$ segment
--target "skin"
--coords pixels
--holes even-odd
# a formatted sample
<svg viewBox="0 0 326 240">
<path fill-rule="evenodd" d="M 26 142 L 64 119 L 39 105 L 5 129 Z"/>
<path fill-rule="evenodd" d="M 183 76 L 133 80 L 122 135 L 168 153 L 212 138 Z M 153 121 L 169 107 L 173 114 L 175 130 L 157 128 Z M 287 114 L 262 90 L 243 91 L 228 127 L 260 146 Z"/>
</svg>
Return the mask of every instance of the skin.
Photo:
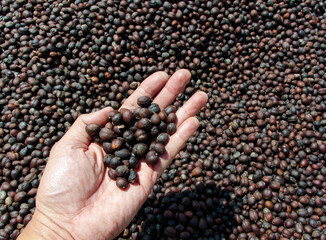
<svg viewBox="0 0 326 240">
<path fill-rule="evenodd" d="M 170 140 L 166 146 L 166 152 L 160 159 L 159 163 L 153 167 L 148 166 L 142 161 L 138 172 L 139 184 L 129 184 L 128 188 L 124 190 L 119 189 L 114 181 L 108 177 L 107 170 L 103 163 L 104 152 L 100 145 L 91 142 L 91 137 L 85 132 L 85 126 L 90 123 L 97 123 L 103 126 L 107 121 L 107 115 L 111 108 L 106 108 L 93 113 L 81 115 L 75 122 L 61 140 L 53 146 L 39 187 L 36 199 L 36 209 L 32 219 L 21 234 L 18 239 L 111 239 L 117 236 L 128 225 L 147 198 L 153 186 L 163 171 L 167 168 L 174 158 L 197 128 L 200 122 L 193 116 L 207 103 L 207 95 L 203 92 L 196 92 L 177 112 L 177 132 L 171 136 Z M 188 70 L 179 70 L 170 77 L 164 72 L 157 72 L 148 77 L 123 104 L 122 108 L 134 109 L 137 105 L 137 97 L 145 95 L 154 98 L 154 102 L 158 104 L 163 108 L 172 103 L 175 98 L 185 87 L 191 76 Z"/>
</svg>

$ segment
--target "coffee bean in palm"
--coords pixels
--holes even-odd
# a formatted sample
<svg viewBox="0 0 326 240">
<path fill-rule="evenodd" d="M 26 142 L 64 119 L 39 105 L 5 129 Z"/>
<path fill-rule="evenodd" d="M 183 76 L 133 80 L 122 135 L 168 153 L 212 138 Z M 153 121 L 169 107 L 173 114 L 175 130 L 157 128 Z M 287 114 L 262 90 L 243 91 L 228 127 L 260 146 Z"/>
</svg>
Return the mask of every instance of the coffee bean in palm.
<svg viewBox="0 0 326 240">
<path fill-rule="evenodd" d="M 127 159 L 129 158 L 131 153 L 126 149 L 122 149 L 117 151 L 113 154 L 117 157 L 118 157 L 122 159 Z"/>
<path fill-rule="evenodd" d="M 120 111 L 117 110 L 113 110 L 109 112 L 108 115 L 108 119 L 111 120 L 112 120 L 113 116 Z"/>
<path fill-rule="evenodd" d="M 159 143 L 155 143 L 152 147 L 153 150 L 160 155 L 164 153 L 165 151 L 165 146 L 163 144 Z"/>
<path fill-rule="evenodd" d="M 177 117 L 176 113 L 172 112 L 173 113 L 169 113 L 167 117 L 167 123 L 175 123 L 175 122 L 177 118 Z"/>
<path fill-rule="evenodd" d="M 139 120 L 137 124 L 137 127 L 141 129 L 148 130 L 151 128 L 152 124 L 148 118 L 143 118 Z"/>
<path fill-rule="evenodd" d="M 148 150 L 148 146 L 144 143 L 138 143 L 136 144 L 135 144 L 132 150 L 132 151 L 136 156 L 140 157 L 144 157 L 146 154 Z"/>
<path fill-rule="evenodd" d="M 155 151 L 151 150 L 152 151 L 148 151 L 147 155 L 146 153 L 145 161 L 148 165 L 152 166 L 156 164 L 159 160 L 159 156 L 158 155 Z"/>
<path fill-rule="evenodd" d="M 167 120 L 167 116 L 165 112 L 166 111 L 160 111 L 158 114 L 158 115 L 160 118 L 160 120 L 165 122 Z"/>
<path fill-rule="evenodd" d="M 159 128 L 160 132 L 165 132 L 167 129 L 167 124 L 165 122 L 161 122 L 159 125 Z"/>
<path fill-rule="evenodd" d="M 125 178 L 119 177 L 118 177 L 116 181 L 117 188 L 118 187 L 121 189 L 126 189 L 128 186 L 128 182 Z"/>
<path fill-rule="evenodd" d="M 112 143 L 110 142 L 103 142 L 102 145 L 104 151 L 108 154 L 113 153 L 114 152 L 112 148 Z"/>
<path fill-rule="evenodd" d="M 140 113 L 140 112 L 142 108 L 141 107 L 136 107 L 138 108 L 135 108 L 133 113 L 134 113 L 135 120 L 136 119 L 140 119 L 141 118 Z"/>
<path fill-rule="evenodd" d="M 124 133 L 122 132 L 124 132 L 126 127 L 124 126 L 126 125 L 116 125 L 114 126 L 113 127 L 113 131 L 116 135 L 120 135 Z"/>
<path fill-rule="evenodd" d="M 117 112 L 117 114 L 116 112 L 112 118 L 112 123 L 115 125 L 119 125 L 123 123 L 123 121 L 122 114 L 119 112 Z"/>
<path fill-rule="evenodd" d="M 157 113 L 157 115 L 160 111 L 160 108 L 158 104 L 154 103 L 152 103 L 148 108 L 148 110 L 152 113 Z"/>
<path fill-rule="evenodd" d="M 105 155 L 103 159 L 103 161 L 105 165 L 105 166 L 109 166 L 110 164 L 111 159 L 112 161 L 113 155 L 109 154 L 107 155 Z"/>
<path fill-rule="evenodd" d="M 140 162 L 139 164 L 139 160 L 138 157 L 137 157 L 133 155 L 129 158 L 128 163 L 128 165 L 129 167 L 134 169 L 138 169 Z"/>
<path fill-rule="evenodd" d="M 112 141 L 112 148 L 114 151 L 118 150 L 122 148 L 124 143 L 122 139 L 118 138 L 114 139 Z"/>
<path fill-rule="evenodd" d="M 128 177 L 129 173 L 129 168 L 125 165 L 121 165 L 119 166 L 115 169 L 116 171 L 116 175 L 119 177 Z"/>
<path fill-rule="evenodd" d="M 127 130 L 123 132 L 123 139 L 127 142 L 132 142 L 135 138 L 135 137 L 134 133 L 130 130 Z"/>
<path fill-rule="evenodd" d="M 165 145 L 168 143 L 169 139 L 169 138 L 168 134 L 164 133 L 161 133 L 161 135 L 160 133 L 156 139 L 156 142 Z"/>
<path fill-rule="evenodd" d="M 136 171 L 134 170 L 130 170 L 128 178 L 128 182 L 130 183 L 134 183 L 137 182 L 138 178 L 138 175 Z"/>
<path fill-rule="evenodd" d="M 132 111 L 131 111 L 127 109 L 123 109 L 122 113 L 121 111 L 123 121 L 128 124 L 132 122 L 134 116 L 133 115 Z"/>
<path fill-rule="evenodd" d="M 153 114 L 150 119 L 151 123 L 155 125 L 159 125 L 161 121 L 161 120 L 158 114 Z"/>
<path fill-rule="evenodd" d="M 109 123 L 106 123 L 105 128 L 112 129 L 113 129 L 113 124 L 111 122 L 107 122 Z"/>
<path fill-rule="evenodd" d="M 137 99 L 137 104 L 141 107 L 146 108 L 150 106 L 152 102 L 152 99 L 148 96 L 142 96 Z"/>
<path fill-rule="evenodd" d="M 116 180 L 117 178 L 116 170 L 111 168 L 108 170 L 108 175 L 112 180 Z"/>
<path fill-rule="evenodd" d="M 151 131 L 150 129 L 150 133 L 151 137 L 155 137 L 154 138 L 159 135 L 160 131 L 159 127 L 157 126 L 152 126 Z"/>
<path fill-rule="evenodd" d="M 99 133 L 100 140 L 101 138 L 103 141 L 107 141 L 113 139 L 113 138 L 115 134 L 113 130 L 106 128 L 102 128 Z"/>
<path fill-rule="evenodd" d="M 150 118 L 152 114 L 149 110 L 150 109 L 145 108 L 141 108 L 139 112 L 139 117 L 142 118 Z"/>
<path fill-rule="evenodd" d="M 164 113 L 165 111 L 166 115 L 169 115 L 171 113 L 176 113 L 176 109 L 177 110 L 175 106 L 173 105 L 171 105 L 169 106 L 164 109 Z"/>
<path fill-rule="evenodd" d="M 137 130 L 134 135 L 138 143 L 139 142 L 146 142 L 148 138 L 148 136 L 145 131 L 146 130 L 141 129 L 137 129 Z"/>
<path fill-rule="evenodd" d="M 168 125 L 167 123 L 167 127 L 166 130 L 169 135 L 173 135 L 176 131 L 176 127 L 175 123 L 169 123 Z"/>
<path fill-rule="evenodd" d="M 102 127 L 98 124 L 92 123 L 91 124 L 87 124 L 85 128 L 86 132 L 90 135 L 92 136 L 98 134 L 100 132 L 101 128 Z"/>
<path fill-rule="evenodd" d="M 113 157 L 113 159 L 112 157 L 108 163 L 108 166 L 113 169 L 115 169 L 119 166 L 122 165 L 122 161 L 121 159 L 117 157 Z"/>
</svg>

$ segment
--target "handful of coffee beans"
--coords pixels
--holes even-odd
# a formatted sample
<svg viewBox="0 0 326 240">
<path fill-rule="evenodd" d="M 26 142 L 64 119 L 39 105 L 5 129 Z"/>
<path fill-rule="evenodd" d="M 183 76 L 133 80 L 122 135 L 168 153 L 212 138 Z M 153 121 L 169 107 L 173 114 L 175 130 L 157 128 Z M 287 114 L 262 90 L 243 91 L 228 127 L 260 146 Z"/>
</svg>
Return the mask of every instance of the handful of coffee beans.
<svg viewBox="0 0 326 240">
<path fill-rule="evenodd" d="M 114 110 L 108 113 L 108 123 L 103 127 L 97 124 L 93 123 L 87 125 L 86 130 L 89 135 L 93 136 L 94 141 L 101 143 L 104 150 L 107 154 L 104 158 L 104 164 L 110 168 L 108 172 L 110 178 L 115 180 L 118 187 L 125 190 L 129 183 L 134 183 L 138 181 L 137 170 L 139 167 L 141 158 L 144 158 L 146 163 L 151 166 L 155 165 L 159 160 L 159 156 L 165 153 L 165 146 L 169 140 L 169 135 L 175 134 L 176 128 L 176 107 L 171 105 L 161 110 L 158 104 L 152 102 L 151 98 L 147 96 L 140 96 L 137 101 L 138 107 L 133 111 L 126 109 Z"/>
</svg>

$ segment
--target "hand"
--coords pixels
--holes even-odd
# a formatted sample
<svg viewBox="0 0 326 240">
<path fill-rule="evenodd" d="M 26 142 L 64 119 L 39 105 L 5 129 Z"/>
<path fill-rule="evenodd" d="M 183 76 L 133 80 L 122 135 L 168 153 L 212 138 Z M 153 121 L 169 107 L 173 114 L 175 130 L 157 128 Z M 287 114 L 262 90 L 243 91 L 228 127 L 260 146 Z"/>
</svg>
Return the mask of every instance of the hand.
<svg viewBox="0 0 326 240">
<path fill-rule="evenodd" d="M 100 145 L 91 142 L 91 137 L 85 132 L 85 126 L 90 123 L 97 123 L 103 126 L 107 121 L 107 115 L 111 108 L 106 108 L 96 112 L 80 116 L 62 138 L 52 149 L 38 191 L 36 199 L 36 209 L 32 219 L 19 238 L 45 239 L 111 239 L 115 237 L 128 225 L 147 198 L 149 193 L 161 174 L 169 165 L 177 153 L 181 150 L 188 139 L 198 127 L 198 121 L 194 116 L 205 104 L 207 100 L 206 94 L 202 92 L 196 92 L 177 112 L 177 132 L 171 136 L 166 148 L 167 154 L 160 158 L 160 163 L 151 168 L 142 161 L 138 174 L 139 184 L 130 184 L 127 190 L 122 190 L 117 187 L 115 182 L 109 178 L 107 169 L 103 163 L 104 153 Z M 165 72 L 157 72 L 148 77 L 123 104 L 122 108 L 135 109 L 138 96 L 146 95 L 154 98 L 154 102 L 164 108 L 171 103 L 184 88 L 191 76 L 187 70 L 178 70 L 170 79 Z"/>
</svg>

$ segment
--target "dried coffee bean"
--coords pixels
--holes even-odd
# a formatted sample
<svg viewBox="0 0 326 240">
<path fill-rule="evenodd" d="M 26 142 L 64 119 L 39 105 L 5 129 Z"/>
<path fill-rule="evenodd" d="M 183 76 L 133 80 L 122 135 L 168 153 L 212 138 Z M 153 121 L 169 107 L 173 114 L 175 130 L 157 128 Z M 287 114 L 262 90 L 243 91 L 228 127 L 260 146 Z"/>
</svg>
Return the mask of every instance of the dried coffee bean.
<svg viewBox="0 0 326 240">
<path fill-rule="evenodd" d="M 115 152 L 113 151 L 111 142 L 103 142 L 102 146 L 104 151 L 108 154 Z"/>
<path fill-rule="evenodd" d="M 163 144 L 159 143 L 155 143 L 152 148 L 154 151 L 160 155 L 164 153 L 165 151 L 165 146 Z"/>
<path fill-rule="evenodd" d="M 144 157 L 146 154 L 148 150 L 148 146 L 146 144 L 142 143 L 139 143 L 135 144 L 132 150 L 132 151 L 136 156 L 140 157 Z"/>
<path fill-rule="evenodd" d="M 146 130 L 140 129 L 138 129 L 135 133 L 134 135 L 138 143 L 139 142 L 146 142 L 148 138 L 148 136 L 145 131 Z"/>
<path fill-rule="evenodd" d="M 154 103 L 152 103 L 148 108 L 148 110 L 152 113 L 157 113 L 157 115 L 160 111 L 160 108 L 158 104 Z"/>
<path fill-rule="evenodd" d="M 114 131 L 110 129 L 104 128 L 102 128 L 99 133 L 99 136 L 101 140 L 106 141 L 113 139 L 113 138 L 115 135 Z"/>
<path fill-rule="evenodd" d="M 150 106 L 152 102 L 152 99 L 150 97 L 146 96 L 142 96 L 137 99 L 137 104 L 141 107 L 146 108 Z"/>
<path fill-rule="evenodd" d="M 134 170 L 130 170 L 129 176 L 128 177 L 128 181 L 129 183 L 133 183 L 137 182 L 138 178 L 137 172 Z"/>
<path fill-rule="evenodd" d="M 116 181 L 117 188 L 118 187 L 121 189 L 126 189 L 128 186 L 128 181 L 124 178 L 118 177 Z"/>
<path fill-rule="evenodd" d="M 112 142 L 112 148 L 114 151 L 118 150 L 122 148 L 124 143 L 122 139 L 116 138 L 118 139 L 113 139 Z"/>
<path fill-rule="evenodd" d="M 112 118 L 112 123 L 115 125 L 119 125 L 123 123 L 123 118 L 121 113 L 119 112 L 117 112 Z"/>
<path fill-rule="evenodd" d="M 152 124 L 148 118 L 143 118 L 139 120 L 137 124 L 137 127 L 141 129 L 148 130 L 151 128 Z"/>
<path fill-rule="evenodd" d="M 132 155 L 129 159 L 128 161 L 128 165 L 129 167 L 134 169 L 138 169 L 140 162 L 139 164 L 139 159 L 135 156 Z"/>
<path fill-rule="evenodd" d="M 122 149 L 117 151 L 113 154 L 117 157 L 120 157 L 118 158 L 125 160 L 123 159 L 128 159 L 130 156 L 130 152 L 126 149 Z"/>
<path fill-rule="evenodd" d="M 171 113 L 176 113 L 176 109 L 177 110 L 175 106 L 171 105 L 169 106 L 164 109 L 164 113 L 165 111 L 166 115 L 169 115 Z"/>
<path fill-rule="evenodd" d="M 133 116 L 134 118 L 132 111 L 131 111 L 127 109 L 123 109 L 123 111 L 121 111 L 123 122 L 124 120 L 124 123 L 130 124 L 133 120 Z"/>
<path fill-rule="evenodd" d="M 158 154 L 154 151 L 150 150 L 152 151 L 148 151 L 148 153 L 146 155 L 145 160 L 148 165 L 152 166 L 156 164 L 159 160 Z"/>
<path fill-rule="evenodd" d="M 169 140 L 169 136 L 165 133 L 161 133 L 161 135 L 160 133 L 156 139 L 156 142 L 165 145 L 167 144 Z"/>
<path fill-rule="evenodd" d="M 128 167 L 124 165 L 122 165 L 118 166 L 115 170 L 116 170 L 116 175 L 119 177 L 128 177 L 129 173 L 129 169 Z"/>
<path fill-rule="evenodd" d="M 139 112 L 140 119 L 145 118 L 150 118 L 152 114 L 149 110 L 150 109 L 145 108 L 141 108 Z"/>
<path fill-rule="evenodd" d="M 110 179 L 114 180 L 118 179 L 117 178 L 116 170 L 111 168 L 111 169 L 108 170 L 108 175 L 110 178 Z"/>
<path fill-rule="evenodd" d="M 98 124 L 93 123 L 86 125 L 85 129 L 88 134 L 92 136 L 98 134 L 100 132 L 101 128 L 102 127 Z"/>
<path fill-rule="evenodd" d="M 113 157 L 113 159 L 112 157 L 108 163 L 108 166 L 111 168 L 115 169 L 119 166 L 122 165 L 122 161 L 121 159 L 117 157 Z"/>
<path fill-rule="evenodd" d="M 126 130 L 128 131 L 124 131 L 123 135 L 123 139 L 127 142 L 132 142 L 135 138 L 134 133 L 130 130 Z"/>
<path fill-rule="evenodd" d="M 173 135 L 176 131 L 176 127 L 175 123 L 170 123 L 167 125 L 167 129 L 166 130 L 169 135 Z"/>
<path fill-rule="evenodd" d="M 110 154 L 109 154 L 105 156 L 104 155 L 103 161 L 105 165 L 105 166 L 109 166 L 110 164 L 110 162 L 114 156 Z"/>
<path fill-rule="evenodd" d="M 155 125 L 159 125 L 161 121 L 160 116 L 159 118 L 158 114 L 153 114 L 150 119 L 151 123 Z"/>
<path fill-rule="evenodd" d="M 173 113 L 168 114 L 167 119 L 167 123 L 175 123 L 177 118 L 177 117 L 176 113 L 172 112 Z"/>
</svg>

